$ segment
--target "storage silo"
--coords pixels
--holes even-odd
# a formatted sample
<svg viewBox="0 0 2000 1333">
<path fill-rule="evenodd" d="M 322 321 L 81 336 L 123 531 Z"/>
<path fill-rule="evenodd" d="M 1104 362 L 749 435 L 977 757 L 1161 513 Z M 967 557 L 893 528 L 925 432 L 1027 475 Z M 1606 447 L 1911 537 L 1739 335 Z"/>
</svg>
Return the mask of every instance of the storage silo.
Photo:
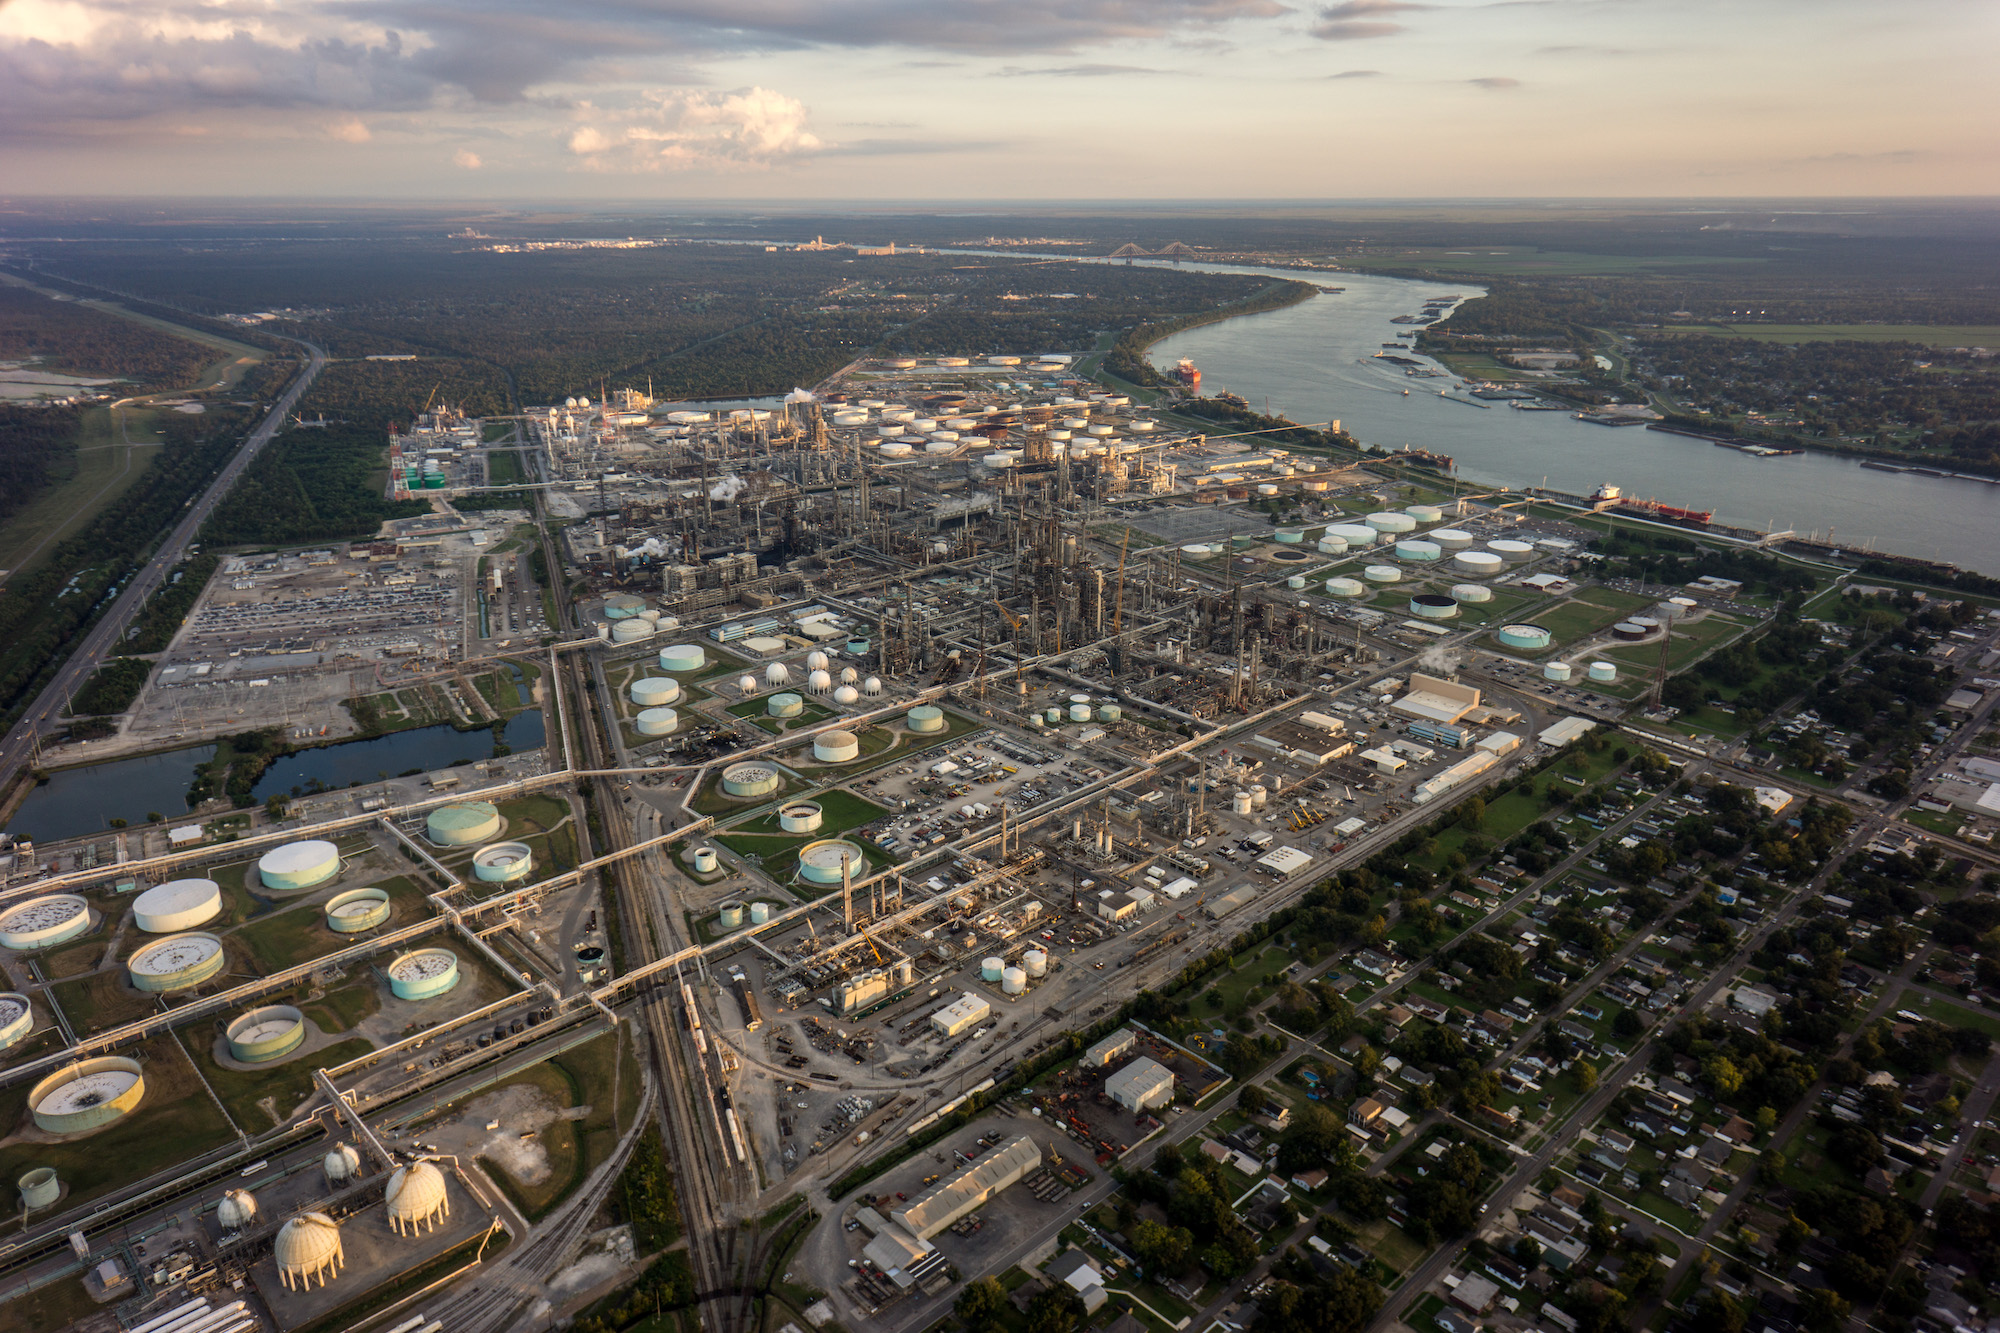
<svg viewBox="0 0 2000 1333">
<path fill-rule="evenodd" d="M 1454 553 L 1452 564 L 1461 571 L 1478 576 L 1491 576 L 1500 572 L 1504 563 L 1500 555 L 1487 551 L 1478 551 L 1467 550 Z"/>
<path fill-rule="evenodd" d="M 697 873 L 706 874 L 715 873 L 719 868 L 719 857 L 713 847 L 702 846 L 695 849 L 693 853 L 693 868 Z"/>
<path fill-rule="evenodd" d="M 662 648 L 658 655 L 658 663 L 662 670 L 675 673 L 684 673 L 702 669 L 707 663 L 705 651 L 699 644 L 678 644 Z"/>
<path fill-rule="evenodd" d="M 406 1000 L 424 1000 L 445 994 L 457 986 L 460 976 L 459 962 L 454 952 L 443 947 L 426 947 L 407 952 L 393 959 L 386 970 L 393 994 L 398 998 Z"/>
<path fill-rule="evenodd" d="M 1573 670 L 1571 664 L 1558 661 L 1552 661 L 1544 665 L 1543 674 L 1544 678 L 1552 682 L 1565 683 L 1571 680 Z"/>
<path fill-rule="evenodd" d="M 681 698 L 682 690 L 679 680 L 671 677 L 649 677 L 632 682 L 629 692 L 631 701 L 642 708 L 670 705 L 675 703 Z"/>
<path fill-rule="evenodd" d="M 1025 993 L 1027 986 L 1027 974 L 1024 968 L 1017 967 L 1008 967 L 1003 969 L 1001 977 L 1003 994 L 1018 995 Z"/>
<path fill-rule="evenodd" d="M 1437 528 L 1426 534 L 1427 538 L 1445 551 L 1454 553 L 1470 548 L 1476 539 L 1472 533 L 1457 529 Z"/>
<path fill-rule="evenodd" d="M 26 1099 L 36 1126 L 47 1133 L 69 1136 L 93 1133 L 121 1120 L 140 1104 L 146 1090 L 142 1067 L 137 1061 L 121 1056 L 101 1056 L 72 1063 L 34 1084 Z"/>
<path fill-rule="evenodd" d="M 640 710 L 635 719 L 635 729 L 641 736 L 656 737 L 670 734 L 677 728 L 678 720 L 677 710 L 669 707 L 657 707 Z"/>
<path fill-rule="evenodd" d="M 772 909 L 771 904 L 767 901 L 754 901 L 749 906 L 749 920 L 752 925 L 759 925 L 768 923 L 771 917 Z"/>
<path fill-rule="evenodd" d="M 1617 681 L 1618 673 L 1615 663 L 1609 661 L 1599 660 L 1590 663 L 1587 669 L 1588 679 L 1595 683 L 1611 683 Z"/>
<path fill-rule="evenodd" d="M 215 881 L 203 878 L 188 878 L 160 884 L 140 895 L 133 903 L 134 925 L 141 931 L 152 934 L 169 934 L 193 929 L 207 923 L 221 912 L 223 906 L 220 887 Z"/>
<path fill-rule="evenodd" d="M 911 731 L 921 733 L 933 733 L 945 730 L 946 722 L 942 709 L 933 705 L 920 705 L 913 708 L 906 714 L 905 725 Z"/>
<path fill-rule="evenodd" d="M 426 833 L 430 841 L 441 846 L 470 846 L 490 840 L 499 834 L 502 821 L 496 805 L 487 801 L 457 802 L 434 809 L 426 816 Z"/>
<path fill-rule="evenodd" d="M 216 976 L 225 966 L 226 954 L 223 942 L 216 936 L 203 932 L 188 932 L 163 938 L 141 947 L 126 963 L 133 988 L 152 993 L 170 993 L 194 987 Z"/>
<path fill-rule="evenodd" d="M 860 757 L 860 739 L 851 731 L 835 729 L 818 733 L 813 740 L 812 755 L 817 762 L 832 764 L 842 764 L 852 762 Z"/>
<path fill-rule="evenodd" d="M 278 1059 L 296 1049 L 306 1039 L 304 1017 L 300 1009 L 287 1005 L 270 1005 L 252 1009 L 226 1025 L 225 1034 L 231 1057 L 242 1063 L 260 1063 Z"/>
<path fill-rule="evenodd" d="M 1001 980 L 1005 965 L 1003 958 L 998 956 L 989 956 L 982 961 L 981 970 L 981 980 L 987 982 L 997 982 Z"/>
<path fill-rule="evenodd" d="M 533 866 L 532 852 L 527 844 L 516 841 L 506 841 L 486 845 L 475 852 L 472 861 L 475 876 L 479 881 L 491 883 L 509 883 L 526 878 Z"/>
<path fill-rule="evenodd" d="M 325 840 L 304 840 L 285 844 L 263 855 L 258 862 L 259 878 L 265 887 L 280 890 L 301 889 L 318 885 L 336 877 L 340 871 L 339 851 L 333 843 Z"/>
<path fill-rule="evenodd" d="M 17 951 L 44 949 L 70 940 L 86 932 L 91 927 L 91 909 L 83 898 L 72 895 L 48 895 L 31 899 L 0 914 L 0 946 Z"/>
<path fill-rule="evenodd" d="M 1039 979 L 1045 977 L 1047 972 L 1048 958 L 1046 951 L 1039 949 L 1030 949 L 1023 954 L 1023 962 L 1026 973 L 1030 978 Z"/>
<path fill-rule="evenodd" d="M 337 894 L 325 904 L 326 925 L 336 933 L 353 934 L 372 929 L 386 922 L 391 914 L 391 898 L 385 890 L 375 887 L 364 887 Z"/>
<path fill-rule="evenodd" d="M 57 1172 L 50 1167 L 35 1167 L 22 1174 L 17 1181 L 21 1206 L 24 1211 L 49 1207 L 61 1199 L 62 1187 Z"/>
</svg>

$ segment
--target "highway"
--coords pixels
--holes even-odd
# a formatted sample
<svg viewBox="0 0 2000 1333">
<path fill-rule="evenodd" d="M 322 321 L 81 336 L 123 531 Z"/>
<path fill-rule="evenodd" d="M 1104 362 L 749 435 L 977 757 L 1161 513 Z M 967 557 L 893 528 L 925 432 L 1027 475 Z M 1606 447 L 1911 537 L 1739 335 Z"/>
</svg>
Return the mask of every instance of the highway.
<svg viewBox="0 0 2000 1333">
<path fill-rule="evenodd" d="M 146 599 L 161 585 L 168 570 L 180 561 L 203 524 L 258 453 L 274 437 L 325 364 L 325 352 L 313 344 L 301 343 L 309 352 L 308 363 L 204 491 L 187 508 L 146 565 L 132 575 L 114 603 L 72 651 L 66 662 L 0 744 L 0 791 L 35 753 L 37 737 L 59 725 L 64 706 L 105 660 Z"/>
</svg>

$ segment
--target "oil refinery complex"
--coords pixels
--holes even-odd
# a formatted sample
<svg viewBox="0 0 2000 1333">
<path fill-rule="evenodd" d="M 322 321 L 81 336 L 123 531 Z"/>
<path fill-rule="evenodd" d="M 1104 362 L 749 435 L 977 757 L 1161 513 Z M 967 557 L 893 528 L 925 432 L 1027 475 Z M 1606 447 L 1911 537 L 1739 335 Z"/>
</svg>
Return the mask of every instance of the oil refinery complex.
<svg viewBox="0 0 2000 1333">
<path fill-rule="evenodd" d="M 1553 510 L 1472 495 L 1429 473 L 1291 452 L 1258 435 L 1206 434 L 1073 375 L 1068 357 L 971 355 L 856 363 L 813 391 L 742 406 L 659 403 L 635 390 L 538 406 L 505 423 L 427 412 L 394 439 L 389 490 L 435 509 L 342 549 L 231 558 L 162 658 L 136 715 L 208 735 L 239 730 L 282 683 L 292 735 L 333 740 L 353 727 L 335 705 L 430 690 L 462 732 L 530 716 L 540 727 L 511 753 L 299 793 L 277 818 L 211 806 L 161 826 L 9 849 L 0 896 L 0 1087 L 19 1089 L 0 1164 L 22 1219 L 0 1242 L 0 1302 L 59 1289 L 127 1333 L 363 1328 L 479 1333 L 568 1318 L 640 1270 L 614 1263 L 584 1284 L 585 1258 L 615 1250 L 606 1202 L 637 1143 L 663 1132 L 706 1328 L 757 1333 L 742 1291 L 763 1274 L 750 1220 L 858 1170 L 792 1263 L 842 1325 L 905 1328 L 1058 1216 L 1058 1203 L 1231 1086 L 1221 1032 L 1168 1037 L 1120 1007 L 1467 796 L 1489 791 L 1652 698 L 1673 650 L 1723 643 L 1759 619 L 1722 587 L 1665 594 L 1596 583 L 1578 530 Z M 983 1119 L 956 1119 L 1028 1070 L 1035 1076 Z M 1484 881 L 1454 912 L 1475 922 L 1502 900 Z M 454 507 L 493 491 L 519 491 L 518 511 Z M 371 626 L 337 649 L 314 624 Z M 490 486 L 501 453 L 526 481 Z"/>
</svg>

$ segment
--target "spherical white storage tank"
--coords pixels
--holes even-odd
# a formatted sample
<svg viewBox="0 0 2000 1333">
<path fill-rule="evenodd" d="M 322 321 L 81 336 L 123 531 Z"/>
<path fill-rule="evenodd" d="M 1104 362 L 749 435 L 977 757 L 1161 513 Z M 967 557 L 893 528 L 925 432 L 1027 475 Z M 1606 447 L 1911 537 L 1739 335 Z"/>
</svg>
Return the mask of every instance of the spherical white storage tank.
<svg viewBox="0 0 2000 1333">
<path fill-rule="evenodd" d="M 759 684 L 755 676 L 746 674 L 738 678 L 737 684 L 739 693 L 747 697 L 755 694 L 758 690 Z"/>
<path fill-rule="evenodd" d="M 701 645 L 689 644 L 670 645 L 660 650 L 657 659 L 662 670 L 681 673 L 702 669 L 707 663 L 705 652 Z"/>
<path fill-rule="evenodd" d="M 1350 598 L 1362 596 L 1367 590 L 1364 584 L 1351 578 L 1343 577 L 1336 577 L 1327 579 L 1324 586 L 1326 594 L 1337 597 Z"/>
<path fill-rule="evenodd" d="M 440 947 L 428 947 L 407 952 L 393 959 L 386 970 L 395 996 L 407 1000 L 421 1000 L 444 994 L 456 986 L 460 978 L 458 958 L 451 950 Z"/>
<path fill-rule="evenodd" d="M 656 631 L 655 624 L 636 618 L 614 622 L 611 637 L 614 643 L 623 644 L 641 641 L 651 637 Z"/>
<path fill-rule="evenodd" d="M 1452 587 L 1451 596 L 1460 603 L 1483 603 L 1492 600 L 1492 591 L 1483 585 L 1475 584 L 1457 584 Z"/>
<path fill-rule="evenodd" d="M 1394 566 L 1380 565 L 1371 565 L 1364 568 L 1363 575 L 1366 580 L 1377 583 L 1392 583 L 1401 580 L 1401 570 Z"/>
<path fill-rule="evenodd" d="M 1618 674 L 1616 665 L 1609 661 L 1592 661 L 1587 668 L 1588 677 L 1592 682 L 1601 683 L 1610 683 L 1616 681 Z"/>
<path fill-rule="evenodd" d="M 1489 550 L 1498 555 L 1508 563 L 1517 563 L 1526 561 L 1534 555 L 1534 547 L 1529 543 L 1508 539 L 1499 539 L 1487 543 Z"/>
<path fill-rule="evenodd" d="M 258 862 L 259 878 L 265 887 L 282 890 L 312 887 L 334 878 L 340 873 L 339 849 L 331 842 L 323 840 L 304 840 L 283 845 L 265 854 Z"/>
<path fill-rule="evenodd" d="M 635 729 L 642 736 L 662 736 L 672 733 L 677 727 L 678 718 L 677 711 L 669 706 L 643 709 L 635 718 Z"/>
<path fill-rule="evenodd" d="M 477 850 L 471 862 L 478 881 L 493 883 L 508 883 L 525 878 L 532 869 L 532 851 L 524 842 L 508 841 L 490 844 Z"/>
<path fill-rule="evenodd" d="M 834 692 L 833 698 L 835 703 L 842 705 L 852 705 L 858 703 L 860 696 L 859 692 L 853 685 L 841 685 Z"/>
<path fill-rule="evenodd" d="M 988 982 L 997 982 L 1001 979 L 1005 966 L 1004 958 L 997 956 L 989 956 L 983 960 L 981 968 L 981 980 Z"/>
<path fill-rule="evenodd" d="M 288 1219 L 280 1229 L 274 1242 L 273 1255 L 283 1287 L 288 1290 L 307 1290 L 317 1281 L 322 1288 L 338 1274 L 344 1263 L 344 1252 L 338 1223 L 324 1212 L 309 1211 Z"/>
<path fill-rule="evenodd" d="M 33 1085 L 26 1099 L 37 1128 L 56 1135 L 82 1135 L 100 1130 L 123 1119 L 140 1103 L 146 1091 L 143 1070 L 137 1061 L 119 1056 L 101 1056 L 68 1065 Z"/>
<path fill-rule="evenodd" d="M 1469 548 L 1476 539 L 1472 533 L 1456 529 L 1440 528 L 1433 530 L 1427 534 L 1428 539 L 1445 551 L 1454 552 Z"/>
<path fill-rule="evenodd" d="M 224 1230 L 231 1231 L 241 1230 L 255 1221 L 258 1209 L 254 1195 L 248 1190 L 238 1188 L 226 1190 L 218 1204 L 216 1214 L 218 1223 Z"/>
<path fill-rule="evenodd" d="M 817 694 L 824 694 L 832 688 L 832 679 L 830 673 L 824 669 L 818 669 L 808 672 L 807 683 L 808 689 Z"/>
<path fill-rule="evenodd" d="M 446 1179 L 437 1166 L 429 1160 L 418 1160 L 398 1168 L 392 1175 L 384 1193 L 384 1204 L 392 1232 L 401 1235 L 433 1231 L 440 1219 L 448 1218 L 450 1211 Z"/>
<path fill-rule="evenodd" d="M 864 694 L 871 697 L 876 697 L 882 695 L 884 691 L 883 683 L 879 677 L 870 675 L 864 682 L 862 688 Z"/>
<path fill-rule="evenodd" d="M 27 997 L 19 993 L 0 993 L 0 1052 L 10 1048 L 31 1034 L 34 1022 L 31 1004 Z"/>
<path fill-rule="evenodd" d="M 1397 558 L 1413 562 L 1435 562 L 1442 557 L 1442 549 L 1433 542 L 1416 539 L 1404 539 L 1396 542 L 1395 550 Z"/>
<path fill-rule="evenodd" d="M 140 895 L 133 903 L 134 923 L 141 931 L 153 934 L 169 934 L 193 929 L 207 923 L 221 912 L 223 904 L 219 885 L 213 879 L 189 878 L 160 884 Z"/>
<path fill-rule="evenodd" d="M 1545 679 L 1555 682 L 1568 682 L 1572 676 L 1572 667 L 1568 662 L 1552 661 L 1543 666 L 1543 675 Z"/>
<path fill-rule="evenodd" d="M 1239 815 L 1250 815 L 1253 810 L 1253 799 L 1248 791 L 1236 791 L 1232 797 L 1232 812 Z"/>
<path fill-rule="evenodd" d="M 198 985 L 221 973 L 226 963 L 225 947 L 219 937 L 203 932 L 190 932 L 166 937 L 144 946 L 132 955 L 127 965 L 131 983 L 138 990 L 156 993 L 170 993 Z"/>
<path fill-rule="evenodd" d="M 672 677 L 649 677 L 634 681 L 630 688 L 631 702 L 643 708 L 669 705 L 678 701 L 682 693 L 680 682 Z"/>
<path fill-rule="evenodd" d="M 815 736 L 812 749 L 813 758 L 820 763 L 848 763 L 860 757 L 860 744 L 858 736 L 849 731 L 836 729 L 819 733 Z"/>
<path fill-rule="evenodd" d="M 329 1184 L 338 1186 L 359 1175 L 361 1161 L 359 1152 L 351 1143 L 340 1142 L 325 1154 L 322 1164 L 323 1172 Z"/>
<path fill-rule="evenodd" d="M 1418 522 L 1407 514 L 1391 512 L 1378 512 L 1366 516 L 1364 522 L 1379 533 L 1390 534 L 1413 532 Z"/>
<path fill-rule="evenodd" d="M 1381 533 L 1371 526 L 1352 524 L 1338 524 L 1327 527 L 1325 536 L 1341 538 L 1351 547 L 1368 547 L 1377 544 L 1381 539 Z"/>
<path fill-rule="evenodd" d="M 820 671 L 829 669 L 830 661 L 826 653 L 820 650 L 816 649 L 807 654 L 806 664 L 808 671 Z"/>
<path fill-rule="evenodd" d="M 1462 572 L 1483 576 L 1491 576 L 1498 573 L 1503 567 L 1503 560 L 1499 555 L 1491 552 L 1467 550 L 1454 553 L 1452 564 Z"/>
<path fill-rule="evenodd" d="M 430 841 L 441 846 L 470 846 L 495 838 L 500 832 L 503 822 L 496 806 L 489 801 L 457 802 L 430 811 L 426 820 L 426 834 Z"/>
<path fill-rule="evenodd" d="M 286 1005 L 269 1005 L 250 1010 L 227 1025 L 225 1033 L 231 1057 L 243 1063 L 261 1063 L 277 1059 L 291 1052 L 303 1043 L 307 1035 L 303 1015 L 299 1009 Z"/>
<path fill-rule="evenodd" d="M 789 683 L 791 678 L 790 670 L 786 664 L 779 662 L 773 662 L 767 666 L 764 674 L 765 684 L 771 687 L 781 686 Z"/>
<path fill-rule="evenodd" d="M 51 895 L 31 899 L 0 914 L 0 945 L 12 950 L 22 951 L 46 948 L 72 939 L 88 930 L 91 924 L 91 910 L 83 898 L 72 895 Z"/>
<path fill-rule="evenodd" d="M 824 818 L 822 806 L 818 802 L 802 801 L 783 806 L 779 813 L 781 829 L 786 833 L 801 834 L 814 832 L 820 828 Z"/>
<path fill-rule="evenodd" d="M 1038 949 L 1030 949 L 1023 954 L 1023 962 L 1027 975 L 1031 978 L 1039 979 L 1047 974 L 1048 955 L 1045 951 Z"/>
<path fill-rule="evenodd" d="M 1002 974 L 1002 992 L 1009 995 L 1020 995 L 1027 990 L 1027 974 L 1024 968 L 1017 967 L 1006 967 Z"/>
</svg>

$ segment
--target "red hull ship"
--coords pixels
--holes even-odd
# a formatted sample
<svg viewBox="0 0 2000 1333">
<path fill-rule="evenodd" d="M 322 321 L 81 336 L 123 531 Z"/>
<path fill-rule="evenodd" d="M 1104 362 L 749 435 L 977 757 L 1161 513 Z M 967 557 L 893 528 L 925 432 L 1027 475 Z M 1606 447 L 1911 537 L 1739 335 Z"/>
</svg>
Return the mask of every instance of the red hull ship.
<svg viewBox="0 0 2000 1333">
<path fill-rule="evenodd" d="M 1199 387 L 1202 378 L 1200 369 L 1188 358 L 1181 358 L 1173 373 L 1173 378 L 1191 390 Z"/>
<path fill-rule="evenodd" d="M 1613 501 L 1612 508 L 1656 518 L 1706 525 L 1712 521 L 1713 511 L 1696 510 L 1665 505 L 1650 499 L 1643 500 L 1622 496 L 1618 487 L 1607 484 L 1599 487 L 1592 499 L 1599 502 Z"/>
</svg>

